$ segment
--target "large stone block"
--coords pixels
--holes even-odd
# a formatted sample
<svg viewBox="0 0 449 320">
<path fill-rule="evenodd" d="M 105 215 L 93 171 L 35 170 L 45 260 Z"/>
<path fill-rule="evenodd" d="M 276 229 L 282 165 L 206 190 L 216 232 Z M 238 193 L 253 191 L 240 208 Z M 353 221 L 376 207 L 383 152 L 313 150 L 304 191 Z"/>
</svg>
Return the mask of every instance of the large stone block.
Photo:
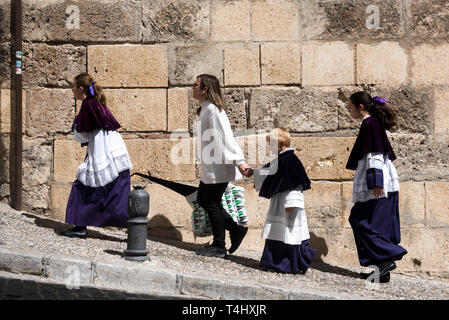
<svg viewBox="0 0 449 320">
<path fill-rule="evenodd" d="M 347 228 L 324 228 L 317 227 L 313 228 L 310 228 L 310 247 L 316 250 L 314 261 L 317 262 L 334 265 L 337 264 L 355 267 L 359 267 L 360 266 L 352 230 Z"/>
<path fill-rule="evenodd" d="M 449 227 L 449 204 L 448 200 L 449 186 L 449 182 L 440 182 L 435 181 L 435 182 L 425 182 L 426 215 L 426 219 L 428 223 L 432 226 L 441 227 Z"/>
<path fill-rule="evenodd" d="M 119 131 L 166 131 L 167 111 L 166 113 L 167 97 L 167 89 L 105 89 L 104 91 L 107 98 L 107 102 L 108 106 L 122 127 Z"/>
<path fill-rule="evenodd" d="M 51 183 L 51 177 L 53 153 L 51 143 L 43 139 L 24 139 L 22 144 L 23 152 L 23 162 L 22 166 L 23 174 L 23 184 L 29 186 L 41 185 Z"/>
<path fill-rule="evenodd" d="M 343 215 L 342 221 L 344 229 L 345 228 L 351 228 L 350 224 L 348 219 L 349 219 L 351 212 L 351 210 L 354 204 L 352 200 L 353 184 L 353 182 L 343 182 L 341 185 L 341 200 Z"/>
<path fill-rule="evenodd" d="M 449 101 L 449 90 L 435 89 L 434 94 L 435 100 L 434 123 L 434 130 L 435 134 L 445 136 L 449 135 L 449 107 L 447 102 Z"/>
<path fill-rule="evenodd" d="M 400 182 L 399 201 L 399 215 L 401 228 L 406 227 L 423 227 L 426 225 L 425 216 L 425 200 L 426 198 L 424 186 L 424 182 Z M 352 198 L 353 184 L 352 182 L 344 182 L 342 185 L 342 197 L 344 217 L 343 218 L 345 228 L 351 228 L 348 220 L 353 206 Z"/>
<path fill-rule="evenodd" d="M 407 181 L 411 180 L 416 181 L 449 180 L 449 166 L 447 160 L 449 157 L 449 145 L 445 139 L 440 141 L 424 135 L 416 134 L 390 134 L 390 141 L 397 157 L 394 163 L 401 181 Z"/>
<path fill-rule="evenodd" d="M 10 158 L 9 160 L 10 148 L 10 135 L 2 135 L 4 134 L 0 135 L 0 184 L 2 184 L 1 189 L 2 187 L 2 193 L 7 193 L 9 196 L 9 175 L 10 173 L 9 166 Z"/>
<path fill-rule="evenodd" d="M 76 178 L 76 170 L 79 165 L 83 162 L 86 154 L 86 147 L 82 148 L 80 143 L 74 140 L 54 140 L 54 164 L 53 177 L 55 182 L 60 183 L 66 183 L 73 182 Z"/>
<path fill-rule="evenodd" d="M 37 90 L 29 90 L 27 96 L 27 103 L 26 107 L 27 111 L 27 115 L 26 119 L 27 123 L 26 130 L 28 135 L 35 136 L 40 136 L 52 133 L 62 132 L 67 133 L 71 131 L 71 127 L 75 116 L 75 105 L 72 91 L 69 89 L 41 89 Z"/>
<path fill-rule="evenodd" d="M 449 44 L 444 44 L 437 46 L 429 44 L 425 44 L 415 47 L 412 51 L 412 58 L 414 62 L 412 66 L 411 74 L 412 74 L 411 78 L 413 86 L 424 86 L 445 85 L 449 85 Z"/>
<path fill-rule="evenodd" d="M 404 84 L 407 82 L 407 76 L 408 56 L 404 48 L 401 47 L 398 42 L 390 42 L 387 41 L 374 45 L 357 44 L 357 78 L 356 82 L 360 84 L 384 84 L 396 86 Z"/>
<path fill-rule="evenodd" d="M 258 88 L 252 90 L 250 105 L 250 126 L 255 129 L 260 130 L 264 129 L 268 131 L 276 127 L 283 127 L 292 132 L 313 132 L 332 131 L 337 129 L 338 119 L 337 94 L 336 90 L 309 88 L 305 89 L 293 88 Z"/>
<path fill-rule="evenodd" d="M 399 39 L 403 36 L 402 25 L 406 19 L 403 14 L 403 7 L 402 2 L 393 0 L 319 0 L 318 4 L 320 11 L 324 11 L 324 19 L 325 30 L 318 38 L 325 40 L 341 40 L 345 41 L 350 40 L 356 41 L 363 40 L 388 40 Z"/>
<path fill-rule="evenodd" d="M 181 88 L 171 88 L 173 89 L 168 89 L 167 108 L 168 126 L 167 131 L 188 131 L 189 124 L 188 121 L 189 95 L 189 89 Z"/>
<path fill-rule="evenodd" d="M 0 0 L 0 42 L 7 41 L 11 39 L 10 29 L 11 7 L 11 1 L 9 0 Z"/>
<path fill-rule="evenodd" d="M 305 44 L 302 48 L 302 83 L 304 86 L 319 85 L 326 85 L 330 86 L 335 85 L 347 85 L 354 84 L 354 49 L 349 45 L 343 42 L 338 41 L 321 44 Z"/>
<path fill-rule="evenodd" d="M 298 40 L 298 35 L 299 24 L 298 17 L 298 9 L 295 1 L 289 0 L 263 0 L 261 1 L 252 1 L 251 30 L 252 40 L 256 41 L 271 40 Z"/>
<path fill-rule="evenodd" d="M 23 206 L 25 210 L 44 213 L 48 211 L 51 205 L 50 192 L 50 186 L 46 184 L 41 185 L 24 185 L 22 192 Z"/>
<path fill-rule="evenodd" d="M 196 77 L 201 74 L 211 74 L 216 76 L 223 86 L 223 77 L 222 73 L 223 67 L 223 50 L 220 46 L 212 44 L 204 44 L 198 45 L 194 45 L 174 45 L 169 47 L 169 79 L 170 85 L 192 85 L 196 82 Z"/>
<path fill-rule="evenodd" d="M 241 86 L 260 85 L 260 74 L 259 47 L 251 47 L 246 49 L 225 49 L 224 54 L 224 76 L 225 80 L 224 82 L 226 86 Z"/>
<path fill-rule="evenodd" d="M 250 31 L 250 17 L 251 13 L 250 2 L 249 0 L 239 0 L 235 1 L 219 0 L 217 1 L 212 1 L 211 6 L 211 40 L 216 41 L 249 41 L 251 36 Z"/>
<path fill-rule="evenodd" d="M 315 180 L 352 180 L 354 172 L 350 170 L 345 169 L 347 160 L 355 140 L 355 137 L 293 137 L 292 139 L 291 146 L 301 150 L 295 152 L 303 164 L 310 179 Z"/>
<path fill-rule="evenodd" d="M 43 42 L 62 41 L 67 42 L 76 41 L 91 42 L 108 41 L 123 41 L 136 42 L 140 41 L 141 14 L 141 6 L 139 2 L 129 0 L 121 1 L 117 0 L 101 1 L 81 1 L 48 0 L 44 1 L 25 1 L 23 8 L 23 32 L 24 40 Z"/>
<path fill-rule="evenodd" d="M 299 35 L 298 40 L 303 41 L 308 41 L 316 39 L 320 39 L 320 36 L 326 31 L 327 19 L 327 15 L 324 9 L 321 5 L 319 1 L 313 0 L 315 1 L 297 1 L 298 10 L 299 26 Z"/>
<path fill-rule="evenodd" d="M 379 96 L 387 98 L 388 103 L 398 115 L 399 123 L 399 132 L 431 134 L 433 127 L 433 101 L 434 101 L 432 88 L 423 87 L 419 88 L 408 86 L 404 86 L 393 88 L 390 86 L 377 86 L 373 87 L 370 87 L 368 91 L 373 96 Z"/>
<path fill-rule="evenodd" d="M 234 131 L 239 130 L 245 130 L 247 126 L 247 117 L 248 119 L 247 111 L 249 104 L 249 89 L 237 88 L 223 88 L 222 93 L 225 107 L 225 111 L 230 121 L 231 127 Z"/>
<path fill-rule="evenodd" d="M 338 129 L 354 129 L 354 134 L 357 134 L 358 131 L 356 131 L 360 126 L 360 120 L 352 118 L 347 108 L 349 98 L 354 92 L 366 90 L 366 87 L 358 86 L 342 86 L 338 88 L 338 98 L 337 102 L 338 108 Z"/>
<path fill-rule="evenodd" d="M 421 227 L 425 225 L 426 192 L 424 186 L 424 182 L 415 182 L 400 182 L 399 201 L 399 212 L 401 227 L 403 226 L 407 227 L 411 226 L 416 227 Z"/>
<path fill-rule="evenodd" d="M 185 197 L 160 185 L 150 183 L 152 184 L 147 185 L 145 189 L 150 195 L 150 212 L 148 216 L 149 224 L 149 229 L 158 228 L 170 228 L 184 229 L 190 231 L 192 230 L 192 212 L 193 210 L 186 200 Z M 197 187 L 199 185 L 195 184 L 193 186 Z"/>
<path fill-rule="evenodd" d="M 98 45 L 88 46 L 88 72 L 104 87 L 168 87 L 168 64 L 166 50 L 166 46 L 157 44 L 155 45 Z"/>
<path fill-rule="evenodd" d="M 72 184 L 61 184 L 57 183 L 51 185 L 51 211 L 50 215 L 51 217 L 60 221 L 65 221 L 66 210 L 67 204 L 71 189 Z"/>
<path fill-rule="evenodd" d="M 313 181 L 311 185 L 311 189 L 304 191 L 304 199 L 305 207 L 309 228 L 338 228 L 343 226 L 342 215 L 343 215 L 341 203 L 341 184 L 337 182 L 317 182 Z"/>
<path fill-rule="evenodd" d="M 449 8 L 446 0 L 416 0 L 410 2 L 410 30 L 413 41 L 420 41 L 424 42 L 433 41 L 442 41 L 446 42 L 449 38 L 449 25 L 448 21 L 449 15 Z"/>
<path fill-rule="evenodd" d="M 256 228 L 259 229 L 263 228 L 268 211 L 269 207 L 270 200 L 259 196 L 259 192 L 255 190 L 254 186 L 251 182 L 250 184 L 238 184 L 245 188 L 245 209 L 248 216 L 249 223 L 249 227 L 252 229 Z M 260 234 L 257 235 L 260 237 Z"/>
<path fill-rule="evenodd" d="M 57 46 L 40 43 L 33 44 L 25 42 L 23 44 L 23 81 L 24 85 L 33 86 L 41 85 L 42 86 L 63 86 L 68 87 L 76 75 L 86 72 L 86 48 L 82 46 L 75 46 L 71 44 L 66 44 Z"/>
<path fill-rule="evenodd" d="M 238 131 L 242 131 L 246 129 L 249 115 L 248 114 L 249 102 L 251 95 L 251 89 L 247 88 L 222 88 L 223 99 L 225 107 L 225 111 L 230 122 L 232 130 L 236 133 Z M 192 91 L 188 90 L 189 116 L 189 129 L 191 134 L 193 134 L 193 128 L 198 124 L 199 116 L 198 112 L 199 106 L 198 102 L 193 99 Z"/>
<path fill-rule="evenodd" d="M 8 89 L 0 89 L 0 133 L 6 134 L 11 132 L 11 94 L 15 94 L 15 92 Z M 25 131 L 26 121 L 26 91 L 22 90 L 22 133 L 26 132 Z"/>
<path fill-rule="evenodd" d="M 194 1 L 176 0 L 158 0 L 154 1 L 142 1 L 142 6 L 143 42 L 182 40 L 190 41 L 195 40 L 208 40 L 209 36 L 209 14 L 210 10 L 209 5 L 209 1 L 205 0 Z"/>
<path fill-rule="evenodd" d="M 404 247 L 408 252 L 398 264 L 398 271 L 417 272 L 421 272 L 431 275 L 449 271 L 449 260 L 445 258 L 449 253 L 449 228 L 404 228 L 401 232 L 401 241 L 400 245 Z"/>
<path fill-rule="evenodd" d="M 192 139 L 175 139 L 171 140 L 165 139 L 132 139 L 124 141 L 127 147 L 130 155 L 133 166 L 133 171 L 144 173 L 151 171 L 152 175 L 174 181 L 191 181 L 196 180 Z"/>
<path fill-rule="evenodd" d="M 10 67 L 11 63 L 10 60 L 10 43 L 0 43 L 0 88 L 10 88 L 11 69 Z"/>
<path fill-rule="evenodd" d="M 262 84 L 299 84 L 301 81 L 300 77 L 301 73 L 301 49 L 299 43 L 266 43 L 261 46 L 261 58 Z"/>
</svg>

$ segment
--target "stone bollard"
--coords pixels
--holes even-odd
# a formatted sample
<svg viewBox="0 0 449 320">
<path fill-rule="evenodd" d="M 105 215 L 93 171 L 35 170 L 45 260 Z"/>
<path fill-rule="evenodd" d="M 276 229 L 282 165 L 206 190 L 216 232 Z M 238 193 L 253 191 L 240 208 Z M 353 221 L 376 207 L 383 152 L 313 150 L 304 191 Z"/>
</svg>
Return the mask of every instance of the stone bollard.
<svg viewBox="0 0 449 320">
<path fill-rule="evenodd" d="M 148 252 L 146 249 L 147 233 L 147 216 L 149 212 L 149 203 L 150 195 L 140 186 L 134 186 L 134 189 L 130 193 L 128 199 L 128 205 L 127 209 L 128 213 L 128 230 L 127 249 L 125 250 L 123 259 L 131 261 L 143 262 L 144 261 L 149 261 Z"/>
</svg>

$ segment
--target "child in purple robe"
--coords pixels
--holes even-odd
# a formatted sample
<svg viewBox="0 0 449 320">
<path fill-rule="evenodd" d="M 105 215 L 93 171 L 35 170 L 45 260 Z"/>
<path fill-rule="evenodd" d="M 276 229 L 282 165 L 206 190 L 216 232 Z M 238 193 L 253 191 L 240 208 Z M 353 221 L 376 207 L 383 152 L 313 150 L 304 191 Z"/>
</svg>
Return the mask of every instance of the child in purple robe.
<svg viewBox="0 0 449 320">
<path fill-rule="evenodd" d="M 374 266 L 378 268 L 378 274 L 374 272 L 364 276 L 374 280 L 373 275 L 378 275 L 380 282 L 388 282 L 390 278 L 389 272 L 397 268 L 395 261 L 401 259 L 408 252 L 399 245 L 400 239 L 399 207 L 398 203 L 399 181 L 396 170 L 392 162 L 396 157 L 389 141 L 385 130 L 394 129 L 397 125 L 397 115 L 386 103 L 386 98 L 376 97 L 372 98 L 368 93 L 360 91 L 352 94 L 348 101 L 348 111 L 353 118 L 362 120 L 361 127 L 347 163 L 346 168 L 355 171 L 353 187 L 353 199 L 354 204 L 349 219 L 354 234 L 360 265 L 365 266 Z"/>
<path fill-rule="evenodd" d="M 254 170 L 255 188 L 259 191 L 259 196 L 270 199 L 270 204 L 262 233 L 262 237 L 266 239 L 264 249 L 259 266 L 266 270 L 284 273 L 305 273 L 314 259 L 316 251 L 309 246 L 310 237 L 305 210 L 303 191 L 310 189 L 311 183 L 301 162 L 294 153 L 295 148 L 290 148 L 291 136 L 287 130 L 280 128 L 276 128 L 268 135 L 268 140 L 273 140 L 277 146 L 278 157 L 262 168 Z"/>
<path fill-rule="evenodd" d="M 76 179 L 73 183 L 66 210 L 66 223 L 74 225 L 74 229 L 61 233 L 66 236 L 86 238 L 87 232 L 87 226 L 94 226 L 101 227 L 110 226 L 126 228 L 128 219 L 127 208 L 127 201 L 130 190 L 130 172 L 132 165 L 127 149 L 121 136 L 116 130 L 121 127 L 106 105 L 106 98 L 100 86 L 87 74 L 81 74 L 74 78 L 72 89 L 76 100 L 82 100 L 81 108 L 74 121 L 72 128 L 75 140 L 87 147 L 87 153 L 84 161 L 78 168 L 76 172 Z"/>
</svg>

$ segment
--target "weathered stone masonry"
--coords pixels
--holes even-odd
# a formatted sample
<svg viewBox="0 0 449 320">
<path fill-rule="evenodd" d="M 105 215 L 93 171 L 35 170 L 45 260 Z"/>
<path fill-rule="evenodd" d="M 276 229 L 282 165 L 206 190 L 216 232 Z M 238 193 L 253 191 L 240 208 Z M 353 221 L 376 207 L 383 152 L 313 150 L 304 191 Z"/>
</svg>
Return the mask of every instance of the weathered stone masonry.
<svg viewBox="0 0 449 320">
<path fill-rule="evenodd" d="M 305 194 L 312 246 L 318 249 L 318 260 L 336 264 L 358 265 L 352 232 L 348 222 L 351 207 L 352 173 L 344 168 L 358 129 L 358 123 L 350 119 L 339 93 L 349 94 L 362 88 L 387 98 L 400 115 L 400 130 L 389 135 L 398 158 L 395 163 L 401 180 L 400 203 L 402 243 L 410 252 L 398 265 L 402 272 L 424 272 L 449 279 L 449 106 L 449 4 L 443 0 L 309 0 L 208 0 L 102 1 L 24 0 L 24 42 L 23 197 L 26 210 L 38 211 L 63 221 L 67 199 L 76 168 L 83 159 L 85 151 L 73 138 L 69 130 L 79 103 L 75 104 L 68 82 L 80 72 L 90 72 L 104 88 L 111 108 L 118 119 L 136 171 L 151 170 L 154 175 L 195 185 L 199 182 L 198 167 L 194 163 L 174 165 L 170 162 L 170 149 L 180 141 L 169 141 L 170 133 L 178 129 L 188 134 L 184 142 L 191 151 L 192 124 L 198 118 L 190 87 L 198 73 L 212 73 L 217 75 L 223 86 L 226 104 L 233 129 L 241 135 L 278 126 L 286 127 L 294 136 L 293 143 L 312 180 L 312 189 Z M 10 80 L 10 0 L 0 0 L 0 197 L 6 202 L 9 198 Z M 157 185 L 147 184 L 147 190 L 151 193 L 150 234 L 195 242 L 191 234 L 190 208 L 182 197 Z M 268 202 L 257 197 L 249 178 L 242 182 L 248 192 L 246 204 L 250 220 L 250 231 L 242 247 L 262 251 L 263 241 L 260 237 Z M 79 7 L 79 29 L 67 29 L 68 5 Z M 372 13 L 366 10 L 371 4 L 379 8 L 379 27 L 367 29 L 366 21 Z M 238 139 L 247 152 L 248 147 L 243 136 Z M 195 239 L 202 243 L 210 239 Z"/>
</svg>

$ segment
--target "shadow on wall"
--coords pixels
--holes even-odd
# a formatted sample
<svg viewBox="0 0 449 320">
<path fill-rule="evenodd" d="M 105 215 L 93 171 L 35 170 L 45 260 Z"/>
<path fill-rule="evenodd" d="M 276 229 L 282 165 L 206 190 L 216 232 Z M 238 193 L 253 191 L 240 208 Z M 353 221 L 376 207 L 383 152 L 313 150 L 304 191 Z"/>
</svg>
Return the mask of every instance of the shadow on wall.
<svg viewBox="0 0 449 320">
<path fill-rule="evenodd" d="M 329 251 L 327 244 L 325 239 L 316 235 L 312 232 L 310 232 L 310 247 L 316 250 L 316 254 L 313 262 L 310 267 L 310 268 L 321 271 L 321 272 L 332 273 L 339 275 L 360 279 L 362 277 L 359 273 L 348 270 L 337 266 L 331 265 L 323 261 L 323 257 L 327 256 Z"/>
<path fill-rule="evenodd" d="M 172 224 L 168 218 L 163 215 L 159 214 L 152 217 L 148 222 L 147 228 L 148 232 L 147 238 L 151 240 L 156 239 L 160 242 L 164 240 L 168 240 L 172 242 L 182 242 L 183 238 L 181 232 L 178 231 L 176 227 Z"/>
</svg>

